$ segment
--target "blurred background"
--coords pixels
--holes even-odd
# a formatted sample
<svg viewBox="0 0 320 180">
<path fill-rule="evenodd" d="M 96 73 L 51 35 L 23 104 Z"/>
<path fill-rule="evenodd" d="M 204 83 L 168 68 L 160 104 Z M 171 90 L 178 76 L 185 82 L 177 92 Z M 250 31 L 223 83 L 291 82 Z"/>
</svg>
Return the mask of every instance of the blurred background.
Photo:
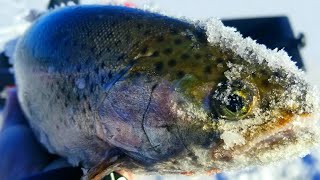
<svg viewBox="0 0 320 180">
<path fill-rule="evenodd" d="M 128 6 L 151 9 L 169 15 L 204 20 L 211 17 L 216 17 L 225 20 L 264 17 L 273 17 L 284 16 L 288 17 L 293 31 L 294 41 L 299 48 L 300 54 L 303 60 L 304 68 L 306 70 L 308 79 L 315 85 L 320 86 L 320 32 L 320 24 L 317 18 L 320 17 L 320 1 L 314 0 L 305 1 L 289 0 L 271 0 L 265 1 L 243 0 L 225 0 L 221 1 L 215 0 L 139 0 L 80 0 L 80 4 L 122 4 Z M 230 179 L 239 179 L 243 180 L 248 179 L 256 180 L 283 179 L 291 180 L 296 179 L 320 179 L 320 151 L 315 148 L 311 154 L 303 158 L 288 162 L 281 162 L 275 165 L 264 167 L 259 167 L 248 169 L 238 172 L 228 172 L 216 175 L 199 177 L 171 176 L 160 177 L 140 176 L 136 178 L 140 179 L 153 179 L 157 180 L 164 179 L 217 179 L 221 180 Z M 4 45 L 10 40 L 14 39 L 24 32 L 24 31 L 31 24 L 24 19 L 30 13 L 30 10 L 34 10 L 33 16 L 37 14 L 36 12 L 41 12 L 46 11 L 49 0 L 0 0 L 0 53 L 4 50 L 10 55 L 11 51 L 10 44 Z M 300 36 L 301 32 L 305 36 Z M 283 48 L 280 44 L 279 49 Z M 0 119 L 0 127 L 1 125 L 1 117 Z"/>
</svg>

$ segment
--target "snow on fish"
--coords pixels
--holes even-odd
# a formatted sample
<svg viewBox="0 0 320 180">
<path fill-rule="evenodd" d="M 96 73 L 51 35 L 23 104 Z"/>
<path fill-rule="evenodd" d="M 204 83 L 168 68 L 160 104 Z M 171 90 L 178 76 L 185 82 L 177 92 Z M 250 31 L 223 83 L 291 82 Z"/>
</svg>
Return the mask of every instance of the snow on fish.
<svg viewBox="0 0 320 180">
<path fill-rule="evenodd" d="M 201 174 L 232 170 L 258 165 L 264 165 L 305 155 L 319 143 L 319 95 L 316 89 L 306 81 L 304 73 L 298 69 L 283 50 L 270 50 L 248 38 L 244 38 L 232 28 L 225 27 L 219 20 L 211 19 L 204 22 L 194 22 L 131 8 L 112 6 L 91 6 L 67 7 L 49 12 L 38 19 L 19 40 L 16 49 L 14 66 L 19 99 L 31 126 L 40 142 L 51 152 L 66 158 L 73 165 L 80 165 L 89 170 L 85 178 L 100 178 L 115 170 L 124 170 L 139 174 Z"/>
</svg>

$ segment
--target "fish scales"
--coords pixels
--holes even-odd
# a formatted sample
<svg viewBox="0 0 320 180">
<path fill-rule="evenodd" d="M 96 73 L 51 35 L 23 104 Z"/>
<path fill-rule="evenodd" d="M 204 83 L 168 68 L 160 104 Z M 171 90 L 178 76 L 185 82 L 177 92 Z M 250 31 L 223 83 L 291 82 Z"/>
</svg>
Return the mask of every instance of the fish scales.
<svg viewBox="0 0 320 180">
<path fill-rule="evenodd" d="M 19 99 L 31 126 L 40 142 L 51 152 L 66 158 L 72 165 L 80 165 L 90 170 L 88 177 L 100 177 L 109 172 L 119 169 L 131 171 L 135 173 L 158 174 L 200 174 L 240 168 L 276 162 L 282 159 L 284 151 L 294 149 L 286 158 L 290 158 L 306 153 L 308 149 L 318 143 L 316 139 L 318 135 L 314 128 L 304 129 L 315 125 L 318 104 L 313 89 L 301 75 L 300 71 L 287 69 L 283 66 L 273 67 L 269 56 L 263 55 L 262 60 L 255 60 L 255 52 L 262 51 L 266 47 L 243 45 L 247 55 L 238 54 L 234 49 L 241 46 L 234 45 L 228 46 L 228 42 L 232 42 L 232 36 L 239 38 L 236 32 L 229 37 L 219 34 L 223 39 L 213 43 L 210 29 L 203 25 L 137 9 L 111 6 L 75 6 L 53 11 L 40 17 L 20 39 L 16 49 L 14 66 Z"/>
</svg>

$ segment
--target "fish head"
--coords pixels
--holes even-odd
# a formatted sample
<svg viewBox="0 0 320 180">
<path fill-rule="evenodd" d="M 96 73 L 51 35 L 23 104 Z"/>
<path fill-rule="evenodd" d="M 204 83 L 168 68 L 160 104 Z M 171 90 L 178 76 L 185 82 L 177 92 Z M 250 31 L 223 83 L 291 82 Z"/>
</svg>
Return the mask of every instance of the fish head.
<svg viewBox="0 0 320 180">
<path fill-rule="evenodd" d="M 319 143 L 318 122 L 319 97 L 315 88 L 307 82 L 304 72 L 297 68 L 295 64 L 283 50 L 270 50 L 249 38 L 244 38 L 232 29 L 223 26 L 219 20 L 205 25 L 202 30 L 186 30 L 175 35 L 161 35 L 161 41 L 166 41 L 165 45 L 158 42 L 160 38 L 154 38 L 146 42 L 147 47 L 138 51 L 145 53 L 137 56 L 137 64 L 131 71 L 147 71 L 153 75 L 162 77 L 162 84 L 170 89 L 166 104 L 175 120 L 175 124 L 179 129 L 178 134 L 189 154 L 179 158 L 189 157 L 190 161 L 185 170 L 193 165 L 200 167 L 209 171 L 213 169 L 226 170 L 237 169 L 250 166 L 274 163 L 284 159 L 290 159 L 294 157 L 306 155 L 311 147 Z M 163 95 L 162 100 L 167 98 Z"/>
<path fill-rule="evenodd" d="M 306 155 L 313 146 L 319 143 L 318 122 L 319 116 L 318 112 L 319 102 L 316 93 L 316 89 L 308 84 L 305 79 L 301 77 L 303 73 L 298 71 L 294 73 L 280 66 L 275 68 L 270 65 L 267 60 L 255 65 L 242 63 L 244 60 L 240 58 L 233 63 L 228 64 L 229 69 L 224 72 L 225 77 L 225 81 L 219 83 L 214 89 L 209 97 L 216 129 L 220 132 L 220 143 L 214 145 L 212 149 L 212 157 L 214 161 L 224 168 L 235 169 L 241 167 L 247 167 L 253 165 L 261 165 L 278 162 L 278 161 Z"/>
</svg>

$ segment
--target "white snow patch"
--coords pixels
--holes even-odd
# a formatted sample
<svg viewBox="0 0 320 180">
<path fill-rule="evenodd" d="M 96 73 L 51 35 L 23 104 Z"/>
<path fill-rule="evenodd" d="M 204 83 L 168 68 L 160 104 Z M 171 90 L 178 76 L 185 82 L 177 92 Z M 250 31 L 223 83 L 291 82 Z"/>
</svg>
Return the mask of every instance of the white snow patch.
<svg viewBox="0 0 320 180">
<path fill-rule="evenodd" d="M 305 79 L 305 75 L 303 71 L 299 70 L 295 64 L 284 50 L 280 50 L 276 49 L 272 50 L 266 48 L 266 46 L 257 43 L 249 37 L 243 38 L 241 34 L 234 28 L 224 26 L 220 20 L 213 18 L 211 18 L 201 24 L 205 29 L 208 37 L 208 41 L 214 46 L 217 46 L 224 50 L 229 50 L 240 56 L 243 59 L 251 63 L 260 63 L 267 62 L 269 67 L 273 70 L 283 69 L 290 74 L 300 78 L 301 79 Z"/>
<path fill-rule="evenodd" d="M 235 145 L 242 145 L 246 143 L 246 141 L 244 137 L 240 134 L 235 132 L 226 131 L 221 134 L 220 138 L 224 140 L 225 145 L 224 146 L 225 149 L 229 149 L 233 147 Z"/>
</svg>

